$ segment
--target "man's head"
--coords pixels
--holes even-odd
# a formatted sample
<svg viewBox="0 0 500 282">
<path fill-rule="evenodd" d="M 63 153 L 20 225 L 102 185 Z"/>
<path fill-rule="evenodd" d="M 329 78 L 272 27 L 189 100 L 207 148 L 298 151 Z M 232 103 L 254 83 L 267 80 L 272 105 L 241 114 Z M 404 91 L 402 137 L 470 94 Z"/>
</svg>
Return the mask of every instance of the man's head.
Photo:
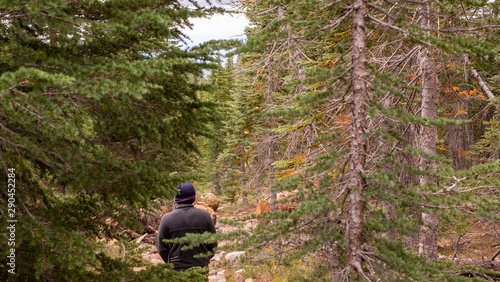
<svg viewBox="0 0 500 282">
<path fill-rule="evenodd" d="M 179 193 L 175 196 L 175 203 L 178 204 L 191 204 L 195 202 L 196 198 L 196 192 L 194 186 L 190 183 L 183 183 L 176 188 L 179 189 Z"/>
</svg>

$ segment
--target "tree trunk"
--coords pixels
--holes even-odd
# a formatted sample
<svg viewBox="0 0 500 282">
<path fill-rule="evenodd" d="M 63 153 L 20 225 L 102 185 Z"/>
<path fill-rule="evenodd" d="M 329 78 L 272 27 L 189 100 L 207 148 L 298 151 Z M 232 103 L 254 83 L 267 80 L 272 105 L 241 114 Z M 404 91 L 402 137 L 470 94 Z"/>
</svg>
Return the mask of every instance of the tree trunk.
<svg viewBox="0 0 500 282">
<path fill-rule="evenodd" d="M 432 119 L 437 117 L 438 87 L 436 64 L 432 57 L 432 47 L 428 47 L 423 51 L 422 60 L 423 69 L 422 76 L 422 96 L 421 117 Z M 423 226 L 419 238 L 419 254 L 427 256 L 430 259 L 437 259 L 437 246 L 439 219 L 436 215 L 429 213 L 422 213 Z M 435 127 L 427 126 L 422 126 L 420 134 L 421 148 L 424 152 L 431 154 L 436 154 L 437 130 Z M 429 29 L 434 27 L 434 20 L 432 14 L 432 6 L 427 2 L 421 5 L 421 27 Z M 420 170 L 428 170 L 432 162 L 428 159 L 422 156 L 420 159 Z M 436 181 L 432 177 L 423 175 L 420 180 L 420 185 L 423 186 L 432 181 Z"/>
<path fill-rule="evenodd" d="M 268 140 L 268 152 L 267 156 L 268 170 L 269 181 L 268 190 L 271 195 L 271 207 L 273 213 L 277 210 L 276 199 L 277 201 L 277 193 L 271 189 L 274 182 L 275 176 L 275 168 L 273 164 L 275 160 L 275 134 L 271 131 L 275 126 L 276 122 L 274 116 L 269 116 L 266 122 L 269 131 Z M 273 60 L 272 56 L 274 47 L 274 45 L 269 45 L 268 68 L 268 84 L 266 94 L 266 104 L 268 109 L 271 109 L 274 99 L 273 94 L 276 89 L 276 84 L 277 84 L 273 68 Z"/>
<path fill-rule="evenodd" d="M 242 157 L 240 165 L 240 176 L 241 174 L 240 181 L 240 185 L 243 189 L 242 202 L 243 205 L 247 205 L 249 204 L 247 196 L 246 177 L 246 166 L 245 168 L 246 161 L 245 157 L 246 155 L 245 148 L 245 144 L 246 143 L 242 142 L 241 147 L 241 152 L 240 152 L 243 157 Z"/>
<path fill-rule="evenodd" d="M 366 82 L 367 74 L 366 67 L 367 61 L 366 57 L 365 24 L 365 19 L 367 11 L 365 0 L 354 0 L 354 12 L 352 34 L 352 80 L 353 90 L 351 102 L 351 108 L 352 122 L 350 142 L 351 151 L 349 163 L 349 180 L 348 185 L 350 193 L 349 196 L 349 202 L 348 217 L 346 229 L 346 267 L 348 271 L 354 270 L 363 275 L 361 256 L 361 251 L 365 204 L 362 198 L 364 188 L 366 184 L 363 175 L 365 170 L 366 148 L 365 131 L 367 111 L 366 110 L 366 103 L 367 89 Z"/>
<path fill-rule="evenodd" d="M 415 126 L 410 124 L 406 126 L 400 126 L 399 131 L 403 133 L 405 140 L 398 143 L 396 156 L 401 166 L 406 167 L 419 167 L 419 164 L 417 158 L 415 158 L 413 154 L 403 151 L 407 146 L 416 147 L 416 130 Z M 414 186 L 419 184 L 419 178 L 415 175 L 410 173 L 406 170 L 402 169 L 398 174 L 398 179 L 404 187 L 409 187 Z M 418 251 L 419 235 L 417 232 L 414 236 L 408 236 L 404 238 L 404 245 L 406 249 L 415 251 L 416 252 Z M 411 216 L 418 220 L 421 215 L 419 208 L 415 207 L 411 207 L 409 212 L 409 216 Z"/>
<path fill-rule="evenodd" d="M 471 124 L 465 124 L 449 126 L 447 137 L 448 151 L 449 157 L 452 159 L 454 168 L 457 170 L 461 170 L 469 168 L 471 166 L 471 162 L 466 158 L 466 152 L 470 150 L 470 146 L 474 144 L 474 141 Z M 469 119 L 468 99 L 459 99 L 455 103 L 455 109 L 454 109 L 457 114 L 459 110 L 463 110 L 465 113 L 457 115 L 454 119 L 461 120 Z"/>
</svg>

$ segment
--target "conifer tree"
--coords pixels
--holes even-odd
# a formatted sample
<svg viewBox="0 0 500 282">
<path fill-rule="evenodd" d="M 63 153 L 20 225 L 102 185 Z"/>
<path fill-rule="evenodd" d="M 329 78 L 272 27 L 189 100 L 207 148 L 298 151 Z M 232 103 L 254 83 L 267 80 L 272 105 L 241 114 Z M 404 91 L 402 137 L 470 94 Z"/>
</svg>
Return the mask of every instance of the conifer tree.
<svg viewBox="0 0 500 282">
<path fill-rule="evenodd" d="M 189 18 L 206 16 L 214 10 L 199 7 L 187 8 L 178 1 L 49 1 L 0 1 L 0 154 L 2 172 L 1 182 L 5 184 L 9 169 L 15 170 L 16 192 L 16 275 L 9 275 L 4 261 L 9 249 L 2 246 L 1 280 L 34 280 L 55 281 L 78 280 L 115 280 L 124 275 L 129 279 L 152 278 L 177 280 L 163 266 L 138 273 L 132 272 L 129 261 L 110 258 L 102 252 L 103 243 L 95 242 L 97 236 L 114 236 L 122 228 L 143 232 L 137 218 L 140 209 L 150 208 L 156 198 L 171 198 L 175 193 L 175 187 L 194 166 L 198 137 L 210 134 L 206 124 L 214 117 L 213 103 L 201 101 L 198 94 L 207 87 L 194 83 L 192 77 L 202 76 L 203 69 L 210 68 L 214 60 L 211 56 L 213 49 L 207 46 L 185 50 L 181 42 L 187 39 L 180 30 L 191 26 Z M 106 219 L 118 220 L 119 228 L 106 224 Z M 1 197 L 0 204 L 7 207 L 7 197 Z M 2 216 L 2 229 L 6 227 L 6 217 Z"/>
<path fill-rule="evenodd" d="M 381 1 L 340 1 L 329 3 L 318 1 L 258 1 L 248 3 L 248 13 L 254 25 L 248 34 L 248 44 L 242 50 L 255 57 L 268 55 L 267 44 L 281 44 L 291 38 L 303 45 L 301 61 L 294 64 L 306 66 L 304 80 L 299 83 L 290 82 L 296 77 L 290 69 L 277 73 L 287 94 L 277 95 L 272 114 L 280 118 L 277 143 L 285 141 L 291 132 L 313 128 L 316 137 L 307 147 L 309 162 L 282 160 L 273 162 L 278 169 L 287 169 L 285 174 L 278 170 L 273 189 L 295 191 L 286 201 L 297 204 L 295 210 L 289 213 L 277 212 L 263 217 L 276 220 L 273 226 L 260 226 L 250 234 L 238 233 L 241 246 L 268 246 L 269 242 L 281 244 L 282 248 L 274 249 L 276 257 L 286 264 L 311 253 L 321 262 L 307 278 L 388 280 L 453 279 L 452 275 L 438 263 L 416 255 L 415 241 L 402 244 L 417 238 L 421 226 L 430 227 L 421 213 L 436 215 L 447 220 L 455 218 L 464 219 L 465 206 L 473 206 L 490 216 L 498 200 L 492 193 L 487 200 L 478 195 L 464 194 L 465 186 L 490 183 L 487 178 L 498 174 L 498 163 L 491 163 L 460 171 L 452 169 L 446 157 L 438 149 L 438 134 L 462 122 L 436 115 L 444 110 L 437 103 L 438 96 L 448 91 L 451 85 L 446 86 L 446 58 L 466 53 L 484 63 L 499 54 L 497 49 L 484 50 L 498 41 L 484 26 L 499 22 L 495 17 L 482 18 L 469 16 L 467 11 L 482 10 L 484 15 L 495 9 L 496 3 L 466 3 L 462 13 L 453 8 L 453 2 L 428 3 Z M 480 31 L 483 39 L 471 44 L 451 33 L 461 30 L 465 32 Z M 422 246 L 421 253 L 432 259 L 436 254 L 436 235 L 430 244 Z M 435 16 L 436 25 L 429 25 L 418 11 L 424 6 Z M 292 99 L 292 105 L 284 103 L 301 83 L 306 90 Z M 275 51 L 273 61 L 294 57 L 291 53 Z M 359 59 L 359 45 L 368 54 L 365 63 Z M 428 141 L 420 140 L 420 133 L 430 131 Z M 281 9 L 285 18 L 271 16 Z M 259 66 L 255 67 L 255 81 L 259 81 Z M 426 101 L 428 89 L 433 96 L 432 101 Z M 423 179 L 427 185 L 419 186 L 418 178 Z M 418 54 L 425 54 L 425 60 L 419 60 Z M 421 111 L 422 107 L 430 109 L 430 113 Z M 459 176 L 464 178 L 457 189 Z M 487 60 L 479 52 L 487 54 Z M 297 119 L 304 122 L 296 125 Z"/>
</svg>

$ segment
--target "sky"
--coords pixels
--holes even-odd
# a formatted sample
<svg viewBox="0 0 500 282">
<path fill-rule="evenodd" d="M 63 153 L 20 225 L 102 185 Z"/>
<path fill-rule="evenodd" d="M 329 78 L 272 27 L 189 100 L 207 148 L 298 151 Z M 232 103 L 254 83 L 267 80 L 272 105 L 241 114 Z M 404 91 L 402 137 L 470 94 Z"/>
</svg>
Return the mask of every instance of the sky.
<svg viewBox="0 0 500 282">
<path fill-rule="evenodd" d="M 230 14 L 222 15 L 217 14 L 210 18 L 194 19 L 191 20 L 194 25 L 192 30 L 185 30 L 186 35 L 190 37 L 192 41 L 192 45 L 197 45 L 204 42 L 215 39 L 240 39 L 244 38 L 244 29 L 248 24 L 248 20 L 243 14 L 229 15 Z"/>
<path fill-rule="evenodd" d="M 222 15 L 218 14 L 208 18 L 199 18 L 191 19 L 191 22 L 194 24 L 192 29 L 183 30 L 192 40 L 191 46 L 199 44 L 210 40 L 219 39 L 240 39 L 244 38 L 244 29 L 249 23 L 248 19 L 242 14 L 236 14 L 232 15 L 228 14 Z M 225 6 L 229 8 L 235 4 L 233 3 L 240 0 L 212 0 L 212 3 L 217 6 Z M 208 6 L 207 2 L 203 0 L 197 0 L 198 4 L 202 6 Z M 180 0 L 187 6 L 191 5 L 185 0 Z"/>
</svg>

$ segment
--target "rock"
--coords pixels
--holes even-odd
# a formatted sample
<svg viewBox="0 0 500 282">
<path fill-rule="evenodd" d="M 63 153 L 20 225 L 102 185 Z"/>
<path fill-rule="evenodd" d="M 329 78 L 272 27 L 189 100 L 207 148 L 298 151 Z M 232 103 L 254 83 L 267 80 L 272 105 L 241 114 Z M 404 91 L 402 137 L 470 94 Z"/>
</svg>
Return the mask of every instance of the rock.
<svg viewBox="0 0 500 282">
<path fill-rule="evenodd" d="M 210 272 L 209 280 L 207 281 L 216 282 L 221 282 L 226 281 L 225 274 L 225 269 L 218 271 L 214 269 L 213 268 Z"/>
<path fill-rule="evenodd" d="M 214 194 L 210 193 L 206 193 L 206 194 L 202 196 L 202 198 L 203 202 L 204 202 L 215 211 L 218 209 L 220 204 L 218 199 Z"/>
<path fill-rule="evenodd" d="M 133 267 L 133 269 L 131 269 L 135 272 L 138 272 L 144 270 L 146 270 L 146 267 L 144 266 L 140 267 Z"/>
<path fill-rule="evenodd" d="M 255 214 L 258 215 L 262 215 L 267 212 L 271 212 L 271 204 L 266 200 L 260 200 L 257 205 Z"/>
<path fill-rule="evenodd" d="M 206 203 L 202 202 L 198 202 L 194 204 L 194 207 L 203 210 L 205 210 L 210 213 L 213 223 L 216 224 L 217 222 L 217 215 L 213 209 L 209 207 Z"/>
<path fill-rule="evenodd" d="M 144 243 L 142 244 L 137 247 L 138 249 L 143 248 L 151 246 L 150 245 L 146 243 Z"/>
<path fill-rule="evenodd" d="M 238 260 L 241 257 L 245 254 L 245 251 L 236 251 L 234 252 L 233 252 L 226 254 L 225 259 L 230 262 Z"/>
<path fill-rule="evenodd" d="M 220 252 L 219 254 L 219 252 L 214 255 L 211 260 L 216 261 L 216 262 L 220 261 L 224 253 L 224 251 Z"/>
<path fill-rule="evenodd" d="M 245 282 L 245 280 L 244 276 L 240 273 L 235 273 L 234 278 L 233 276 L 234 282 Z"/>
<path fill-rule="evenodd" d="M 252 220 L 248 220 L 244 225 L 242 229 L 246 231 L 249 231 L 257 227 L 258 225 L 258 220 L 256 219 L 250 219 Z"/>
<path fill-rule="evenodd" d="M 157 240 L 157 234 L 147 234 L 147 235 L 143 240 L 143 242 L 148 243 L 150 245 L 155 245 Z"/>
<path fill-rule="evenodd" d="M 149 252 L 154 254 L 157 253 L 158 253 L 157 247 L 156 246 L 152 246 L 149 250 Z"/>
<path fill-rule="evenodd" d="M 236 228 L 232 226 L 226 225 L 218 225 L 218 226 L 216 225 L 217 234 L 218 233 L 228 233 L 235 230 Z"/>
<path fill-rule="evenodd" d="M 152 253 L 146 252 L 142 254 L 142 261 L 146 263 L 151 263 L 155 265 L 156 265 L 164 262 L 158 253 Z"/>
<path fill-rule="evenodd" d="M 224 276 L 225 273 L 225 269 L 221 269 L 223 270 L 217 272 L 217 275 L 220 276 Z"/>
<path fill-rule="evenodd" d="M 162 259 L 158 259 L 154 258 L 156 259 L 152 259 L 150 262 L 155 265 L 157 265 L 163 263 L 163 260 Z"/>
</svg>

